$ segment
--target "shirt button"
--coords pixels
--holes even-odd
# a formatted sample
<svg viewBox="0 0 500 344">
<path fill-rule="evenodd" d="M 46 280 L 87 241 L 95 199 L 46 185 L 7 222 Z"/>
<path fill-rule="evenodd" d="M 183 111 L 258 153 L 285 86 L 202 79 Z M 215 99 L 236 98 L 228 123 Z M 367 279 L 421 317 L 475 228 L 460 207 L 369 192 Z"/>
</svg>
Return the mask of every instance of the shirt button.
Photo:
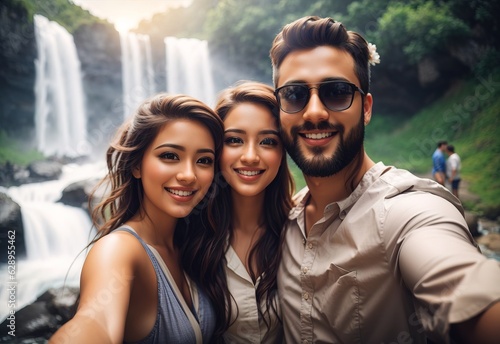
<svg viewBox="0 0 500 344">
<path fill-rule="evenodd" d="M 307 274 L 308 270 L 308 267 L 303 267 L 302 270 L 303 274 Z"/>
<path fill-rule="evenodd" d="M 304 246 L 306 243 L 306 239 L 302 239 L 304 240 L 302 242 Z"/>
<path fill-rule="evenodd" d="M 303 297 L 306 301 L 307 300 L 309 299 L 309 295 L 306 291 L 303 295 Z"/>
<path fill-rule="evenodd" d="M 309 243 L 308 246 L 309 249 L 312 249 L 313 248 L 313 244 L 311 243 Z"/>
</svg>

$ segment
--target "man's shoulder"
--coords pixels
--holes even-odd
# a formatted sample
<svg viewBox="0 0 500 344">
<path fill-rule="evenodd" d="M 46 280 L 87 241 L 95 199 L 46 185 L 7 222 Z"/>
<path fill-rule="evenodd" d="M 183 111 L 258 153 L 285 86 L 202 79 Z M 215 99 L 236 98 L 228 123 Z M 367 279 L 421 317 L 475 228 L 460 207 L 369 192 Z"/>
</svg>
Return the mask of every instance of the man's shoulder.
<svg viewBox="0 0 500 344">
<path fill-rule="evenodd" d="M 384 199 L 388 199 L 403 194 L 417 191 L 434 195 L 439 197 L 453 204 L 458 209 L 463 213 L 463 209 L 459 201 L 444 187 L 433 180 L 426 178 L 421 178 L 406 170 L 393 167 L 380 176 L 379 179 L 366 191 L 373 193 L 382 194 Z"/>
</svg>

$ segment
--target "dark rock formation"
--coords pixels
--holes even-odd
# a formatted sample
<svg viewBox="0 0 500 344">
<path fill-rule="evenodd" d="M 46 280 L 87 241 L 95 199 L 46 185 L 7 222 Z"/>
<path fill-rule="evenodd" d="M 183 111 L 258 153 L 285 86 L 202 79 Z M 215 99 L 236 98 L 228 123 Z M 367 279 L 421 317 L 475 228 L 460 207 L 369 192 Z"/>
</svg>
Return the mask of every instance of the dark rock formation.
<svg viewBox="0 0 500 344">
<path fill-rule="evenodd" d="M 19 165 L 13 164 L 8 161 L 3 164 L 0 164 L 0 185 L 7 187 L 15 185 L 19 185 L 22 182 L 28 180 L 29 176 L 29 172 L 26 168 Z"/>
<path fill-rule="evenodd" d="M 76 182 L 69 185 L 63 190 L 61 198 L 57 201 L 66 205 L 83 208 L 84 210 L 88 210 L 88 200 L 91 193 L 98 181 L 96 178 L 91 180 L 85 180 Z"/>
<path fill-rule="evenodd" d="M 59 327 L 72 318 L 76 309 L 76 303 L 79 293 L 79 288 L 56 288 L 50 289 L 43 294 L 33 303 L 23 308 L 15 313 L 15 337 L 10 336 L 2 331 L 0 342 L 19 343 L 45 343 Z M 2 329 L 8 329 L 9 320 L 8 318 L 0 325 Z"/>
<path fill-rule="evenodd" d="M 52 180 L 56 180 L 61 176 L 62 172 L 62 164 L 56 161 L 44 160 L 46 161 L 38 161 L 31 163 L 28 167 L 29 175 L 29 179 L 33 182 Z"/>
<path fill-rule="evenodd" d="M 34 93 L 35 71 L 34 61 L 37 56 L 33 22 L 22 6 L 11 1 L 1 1 L 0 6 L 0 119 L 4 131 L 14 136 L 28 136 L 34 125 L 34 106 L 35 102 Z"/>
<path fill-rule="evenodd" d="M 107 147 L 111 137 L 123 120 L 123 108 L 121 52 L 120 38 L 118 33 L 111 24 L 95 23 L 88 25 L 82 25 L 73 34 L 82 68 L 84 92 L 86 100 L 87 130 L 89 142 L 94 147 Z"/>
<path fill-rule="evenodd" d="M 9 251 L 15 251 L 15 256 L 16 260 L 26 256 L 26 250 L 24 236 L 23 224 L 20 206 L 4 193 L 0 192 L 0 263 L 6 263 L 7 261 Z M 8 249 L 12 246 L 15 246 L 14 250 Z"/>
</svg>

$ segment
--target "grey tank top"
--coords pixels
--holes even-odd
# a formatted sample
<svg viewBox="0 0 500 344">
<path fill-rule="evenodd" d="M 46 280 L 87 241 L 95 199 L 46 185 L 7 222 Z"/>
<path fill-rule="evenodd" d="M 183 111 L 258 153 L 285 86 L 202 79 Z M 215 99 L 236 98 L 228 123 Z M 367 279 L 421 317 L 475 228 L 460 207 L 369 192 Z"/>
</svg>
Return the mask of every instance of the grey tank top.
<svg viewBox="0 0 500 344">
<path fill-rule="evenodd" d="M 136 343 L 144 344 L 173 343 L 186 344 L 191 343 L 195 344 L 208 343 L 212 336 L 215 326 L 215 313 L 210 301 L 206 294 L 191 283 L 193 306 L 194 310 L 189 310 L 185 302 L 177 288 L 166 267 L 164 262 L 154 249 L 149 246 L 128 226 L 123 226 L 115 230 L 129 232 L 137 238 L 146 251 L 153 265 L 156 274 L 158 287 L 158 309 L 155 323 L 150 333 L 144 338 Z"/>
</svg>

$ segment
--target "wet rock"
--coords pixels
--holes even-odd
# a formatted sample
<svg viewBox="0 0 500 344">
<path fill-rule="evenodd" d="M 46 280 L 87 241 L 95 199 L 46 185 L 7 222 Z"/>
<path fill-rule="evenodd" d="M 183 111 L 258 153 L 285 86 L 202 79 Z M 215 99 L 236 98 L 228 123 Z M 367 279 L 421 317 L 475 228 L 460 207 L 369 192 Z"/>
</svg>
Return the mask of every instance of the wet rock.
<svg viewBox="0 0 500 344">
<path fill-rule="evenodd" d="M 19 185 L 28 180 L 30 172 L 26 168 L 16 164 L 11 163 L 10 161 L 6 161 L 6 162 L 0 165 L 0 185 L 7 187 Z"/>
<path fill-rule="evenodd" d="M 74 315 L 76 308 L 76 303 L 79 293 L 79 288 L 72 288 L 62 287 L 60 288 L 53 288 L 48 290 L 43 294 L 33 303 L 23 308 L 15 313 L 15 338 L 7 335 L 2 335 L 0 342 L 6 340 L 10 343 L 45 343 L 47 339 L 51 337 L 54 332 Z M 8 328 L 9 321 L 8 317 L 0 326 L 2 328 Z"/>
<path fill-rule="evenodd" d="M 30 173 L 30 178 L 33 182 L 42 181 L 53 180 L 57 179 L 61 176 L 62 172 L 62 168 L 63 166 L 60 162 L 56 161 L 44 160 L 46 161 L 37 161 L 32 163 L 28 166 L 28 170 Z"/>
<path fill-rule="evenodd" d="M 18 259 L 26 256 L 26 252 L 24 236 L 23 224 L 20 206 L 4 193 L 0 192 L 0 263 L 7 263 L 8 259 L 8 251 L 15 251 L 15 257 Z M 14 249 L 10 249 L 13 245 Z"/>
<path fill-rule="evenodd" d="M 483 245 L 490 250 L 500 253 L 500 233 L 490 233 L 478 239 L 477 242 L 481 245 Z"/>
<path fill-rule="evenodd" d="M 88 210 L 88 200 L 92 191 L 98 182 L 97 178 L 90 180 L 85 180 L 76 182 L 69 185 L 62 191 L 62 197 L 57 201 L 66 205 L 83 208 L 83 209 Z"/>
</svg>

